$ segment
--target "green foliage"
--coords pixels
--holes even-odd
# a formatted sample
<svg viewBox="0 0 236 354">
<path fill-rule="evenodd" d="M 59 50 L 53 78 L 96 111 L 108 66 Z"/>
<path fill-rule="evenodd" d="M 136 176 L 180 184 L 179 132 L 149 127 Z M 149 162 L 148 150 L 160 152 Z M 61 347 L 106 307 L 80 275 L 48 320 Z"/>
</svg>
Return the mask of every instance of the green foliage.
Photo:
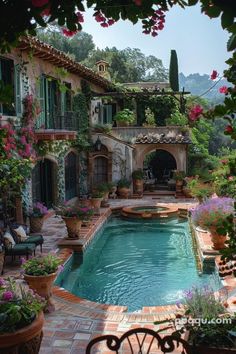
<svg viewBox="0 0 236 354">
<path fill-rule="evenodd" d="M 130 124 L 134 122 L 135 121 L 135 117 L 133 112 L 128 109 L 123 109 L 125 110 L 120 111 L 114 116 L 114 120 L 121 122 L 125 122 Z"/>
<path fill-rule="evenodd" d="M 192 179 L 187 182 L 187 188 L 189 189 L 192 196 L 200 199 L 204 199 L 211 196 L 213 193 L 213 189 L 212 185 L 208 183 L 204 183 L 203 180 L 196 178 L 194 179 Z"/>
<path fill-rule="evenodd" d="M 117 187 L 120 188 L 129 188 L 131 184 L 131 182 L 125 178 L 123 178 L 119 180 L 117 184 Z"/>
<path fill-rule="evenodd" d="M 218 166 L 213 172 L 214 184 L 216 192 L 219 196 L 225 196 L 232 197 L 236 198 L 236 154 L 234 152 L 230 155 L 222 157 Z"/>
<path fill-rule="evenodd" d="M 149 106 L 146 110 L 145 108 L 145 115 L 146 119 L 144 124 L 142 125 L 145 126 L 150 126 L 154 127 L 156 126 L 155 122 L 155 118 L 154 113 L 150 110 Z"/>
<path fill-rule="evenodd" d="M 173 91 L 179 91 L 179 87 L 178 70 L 178 61 L 177 54 L 175 50 L 171 50 L 171 54 L 169 72 L 169 78 L 170 86 Z"/>
<path fill-rule="evenodd" d="M 144 178 L 144 173 L 142 169 L 139 169 L 134 171 L 133 170 L 132 177 L 134 180 L 143 180 Z"/>
<path fill-rule="evenodd" d="M 43 276 L 48 275 L 54 273 L 58 270 L 58 268 L 62 261 L 59 257 L 52 253 L 48 253 L 47 255 L 34 257 L 26 261 L 24 259 L 22 266 L 26 275 L 37 276 Z"/>
<path fill-rule="evenodd" d="M 30 177 L 31 173 L 32 163 L 33 162 L 28 159 L 0 159 L 0 189 L 3 194 L 8 192 L 9 190 L 10 189 L 14 191 L 19 194 L 20 194 L 21 191 L 26 182 L 26 180 Z"/>
<path fill-rule="evenodd" d="M 1 79 L 0 82 L 0 104 L 5 104 L 3 105 L 11 106 L 13 104 L 14 100 L 14 94 L 12 85 L 10 84 L 5 85 L 3 81 Z"/>
<path fill-rule="evenodd" d="M 176 170 L 175 170 L 173 174 L 173 179 L 175 179 L 177 181 L 183 181 L 186 175 L 184 171 Z"/>
<path fill-rule="evenodd" d="M 131 48 L 127 48 L 123 50 L 119 50 L 115 47 L 110 48 L 106 47 L 104 50 L 98 49 L 91 51 L 88 57 L 83 62 L 83 64 L 92 69 L 96 71 L 96 62 L 102 59 L 107 61 L 110 64 L 109 69 L 110 74 L 113 81 L 122 83 L 127 82 L 152 81 L 160 81 L 162 82 L 167 80 L 167 75 L 166 70 L 163 65 L 161 60 L 153 56 L 145 56 L 140 50 L 136 48 L 132 49 Z"/>
<path fill-rule="evenodd" d="M 95 131 L 104 133 L 109 134 L 111 132 L 112 128 L 112 124 L 106 123 L 108 124 L 102 124 L 96 123 L 98 124 L 94 124 L 92 127 Z"/>
<path fill-rule="evenodd" d="M 78 32 L 74 37 L 70 38 L 65 37 L 60 31 L 59 26 L 50 26 L 50 28 L 46 30 L 42 29 L 37 29 L 37 37 L 42 41 L 47 43 L 51 45 L 55 48 L 68 54 L 74 59 L 79 62 L 84 60 L 88 57 L 90 53 L 95 47 L 92 36 L 90 34 L 83 32 Z"/>
<path fill-rule="evenodd" d="M 33 294 L 31 290 L 26 290 L 26 288 L 21 285 L 11 278 L 5 279 L 0 278 L 0 334 L 14 332 L 22 328 L 31 324 L 39 313 L 43 310 L 45 304 L 44 300 L 37 295 Z"/>
<path fill-rule="evenodd" d="M 183 114 L 178 111 L 172 113 L 170 117 L 166 119 L 166 124 L 168 125 L 185 126 L 188 124 L 188 120 L 185 114 Z"/>
</svg>

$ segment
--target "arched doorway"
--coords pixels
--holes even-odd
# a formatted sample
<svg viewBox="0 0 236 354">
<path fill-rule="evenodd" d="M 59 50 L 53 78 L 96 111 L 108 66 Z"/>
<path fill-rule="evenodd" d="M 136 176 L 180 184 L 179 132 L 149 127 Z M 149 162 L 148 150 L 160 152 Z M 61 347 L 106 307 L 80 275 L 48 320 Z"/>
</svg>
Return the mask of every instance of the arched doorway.
<svg viewBox="0 0 236 354">
<path fill-rule="evenodd" d="M 75 153 L 74 152 L 70 152 L 65 158 L 65 196 L 66 200 L 72 199 L 73 198 L 77 196 L 77 158 Z"/>
<path fill-rule="evenodd" d="M 144 169 L 150 171 L 152 176 L 155 180 L 155 184 L 157 185 L 157 189 L 161 186 L 167 186 L 167 184 L 168 180 L 172 178 L 173 174 L 173 171 L 177 169 L 177 166 L 176 161 L 172 154 L 165 150 L 159 149 L 156 150 L 146 155 L 144 162 Z"/>
<path fill-rule="evenodd" d="M 106 157 L 102 156 L 98 156 L 94 158 L 93 178 L 93 186 L 98 186 L 99 184 L 108 182 L 108 160 Z"/>
<path fill-rule="evenodd" d="M 37 201 L 41 202 L 49 208 L 55 203 L 56 197 L 56 171 L 57 167 L 54 162 L 46 158 L 42 160 L 37 162 L 37 163 L 33 169 L 32 174 L 32 188 L 33 202 Z"/>
</svg>

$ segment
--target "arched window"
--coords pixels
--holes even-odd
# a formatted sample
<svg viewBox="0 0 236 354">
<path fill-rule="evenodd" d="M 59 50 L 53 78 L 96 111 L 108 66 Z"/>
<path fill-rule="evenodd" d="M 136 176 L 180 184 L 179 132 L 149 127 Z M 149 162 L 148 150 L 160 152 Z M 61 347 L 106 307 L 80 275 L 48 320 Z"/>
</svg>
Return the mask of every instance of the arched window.
<svg viewBox="0 0 236 354">
<path fill-rule="evenodd" d="M 99 71 L 106 71 L 104 69 L 104 65 L 99 65 Z"/>
<path fill-rule="evenodd" d="M 77 180 L 76 161 L 76 157 L 75 153 L 71 152 L 66 156 L 65 161 L 65 194 L 66 200 L 72 199 L 73 197 L 77 196 Z"/>
<path fill-rule="evenodd" d="M 94 168 L 93 181 L 93 185 L 95 186 L 100 184 L 101 183 L 108 182 L 108 159 L 104 157 L 100 156 L 99 156 L 94 159 Z"/>
</svg>

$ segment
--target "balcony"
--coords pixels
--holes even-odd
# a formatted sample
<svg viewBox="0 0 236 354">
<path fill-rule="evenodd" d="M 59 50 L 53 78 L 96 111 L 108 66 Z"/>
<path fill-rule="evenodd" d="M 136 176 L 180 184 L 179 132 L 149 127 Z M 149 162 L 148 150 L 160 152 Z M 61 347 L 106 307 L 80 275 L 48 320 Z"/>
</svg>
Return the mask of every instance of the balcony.
<svg viewBox="0 0 236 354">
<path fill-rule="evenodd" d="M 156 143 L 165 144 L 190 144 L 191 142 L 189 131 L 188 127 L 172 126 L 150 127 L 138 127 L 131 126 L 127 127 L 116 127 L 112 128 L 112 135 L 126 142 L 134 144 L 142 144 L 147 143 L 151 144 L 153 143 L 158 144 Z"/>
<path fill-rule="evenodd" d="M 40 119 L 37 121 L 37 125 L 35 129 L 36 136 L 38 140 L 75 140 L 77 132 L 79 128 L 79 118 L 78 113 L 70 111 L 64 113 L 64 115 L 54 114 L 49 116 L 49 119 Z"/>
</svg>

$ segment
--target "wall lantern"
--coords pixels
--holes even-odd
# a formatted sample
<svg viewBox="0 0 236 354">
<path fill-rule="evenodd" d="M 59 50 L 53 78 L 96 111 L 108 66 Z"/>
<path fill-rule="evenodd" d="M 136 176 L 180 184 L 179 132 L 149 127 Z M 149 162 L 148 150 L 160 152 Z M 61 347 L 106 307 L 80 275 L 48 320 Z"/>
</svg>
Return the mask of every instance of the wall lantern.
<svg viewBox="0 0 236 354">
<path fill-rule="evenodd" d="M 100 106 L 98 103 L 96 107 L 95 105 L 95 112 L 97 115 L 100 111 Z"/>
<path fill-rule="evenodd" d="M 101 151 L 102 143 L 98 135 L 96 142 L 95 141 L 94 147 L 95 151 Z"/>
</svg>

